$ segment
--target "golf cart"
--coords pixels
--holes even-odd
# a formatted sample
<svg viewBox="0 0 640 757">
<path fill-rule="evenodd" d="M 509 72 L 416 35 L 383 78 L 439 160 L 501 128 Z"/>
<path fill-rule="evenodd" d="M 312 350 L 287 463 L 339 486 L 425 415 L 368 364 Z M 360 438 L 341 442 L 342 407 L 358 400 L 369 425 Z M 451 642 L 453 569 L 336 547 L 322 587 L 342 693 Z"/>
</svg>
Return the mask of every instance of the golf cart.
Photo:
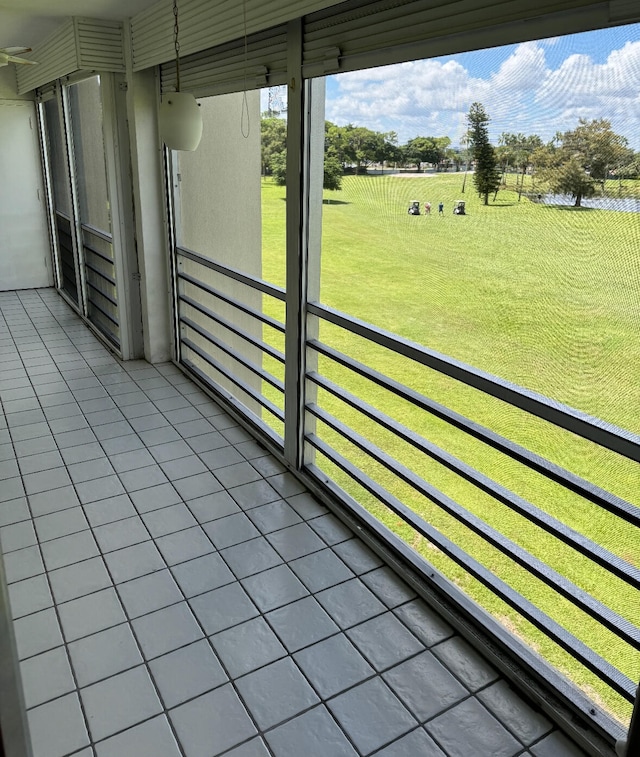
<svg viewBox="0 0 640 757">
<path fill-rule="evenodd" d="M 418 201 L 411 201 L 411 204 L 408 209 L 408 214 L 413 215 L 420 215 L 420 202 Z"/>
<path fill-rule="evenodd" d="M 456 201 L 456 202 L 454 206 L 453 213 L 456 215 L 465 215 L 465 201 Z"/>
</svg>

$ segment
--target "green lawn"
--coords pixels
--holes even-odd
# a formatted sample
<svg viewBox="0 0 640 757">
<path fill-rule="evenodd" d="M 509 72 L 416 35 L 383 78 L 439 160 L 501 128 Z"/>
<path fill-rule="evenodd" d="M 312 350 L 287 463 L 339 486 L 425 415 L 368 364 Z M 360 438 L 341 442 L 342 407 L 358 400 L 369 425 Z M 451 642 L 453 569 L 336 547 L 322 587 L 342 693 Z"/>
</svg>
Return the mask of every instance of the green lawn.
<svg viewBox="0 0 640 757">
<path fill-rule="evenodd" d="M 532 203 L 510 191 L 499 192 L 496 204 L 482 206 L 468 177 L 465 195 L 461 194 L 462 174 L 415 177 L 345 177 L 342 191 L 324 194 L 320 301 L 361 319 L 637 433 L 640 429 L 640 341 L 637 335 L 640 316 L 640 219 L 637 214 L 556 208 Z M 321 340 L 638 505 L 640 486 L 638 466 L 523 413 L 328 324 L 321 324 Z M 395 419 L 635 565 L 640 565 L 638 533 L 608 514 L 456 430 L 326 360 L 320 360 L 321 372 Z M 640 624 L 640 603 L 625 585 L 444 468 L 323 391 L 317 402 L 426 480 L 632 622 Z M 630 677 L 639 679 L 640 661 L 636 653 L 385 469 L 319 424 L 317 432 L 391 492 Z M 631 709 L 589 673 L 341 473 L 319 457 L 318 462 L 348 491 L 497 617 L 620 718 L 628 719 Z M 264 279 L 284 285 L 284 189 L 267 182 L 263 184 Z M 431 216 L 411 217 L 405 212 L 411 199 L 432 202 Z M 467 200 L 468 216 L 458 217 L 451 213 L 456 199 Z M 445 216 L 436 214 L 439 201 L 445 204 Z"/>
</svg>

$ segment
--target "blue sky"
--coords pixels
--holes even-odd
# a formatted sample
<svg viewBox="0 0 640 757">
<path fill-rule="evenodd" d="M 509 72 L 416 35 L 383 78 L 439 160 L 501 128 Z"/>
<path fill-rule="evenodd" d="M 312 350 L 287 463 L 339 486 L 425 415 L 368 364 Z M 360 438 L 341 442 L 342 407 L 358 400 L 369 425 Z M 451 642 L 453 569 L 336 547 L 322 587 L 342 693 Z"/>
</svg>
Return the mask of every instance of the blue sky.
<svg viewBox="0 0 640 757">
<path fill-rule="evenodd" d="M 640 151 L 640 24 L 636 24 L 538 41 L 331 76 L 327 78 L 326 118 L 341 125 L 352 123 L 380 131 L 397 131 L 401 143 L 417 135 L 448 136 L 457 144 L 466 127 L 465 116 L 472 101 L 481 101 L 491 117 L 491 136 L 494 141 L 502 131 L 536 133 L 547 141 L 557 132 L 573 128 L 580 118 L 608 118 L 617 132 L 626 136 L 633 148 Z"/>
</svg>

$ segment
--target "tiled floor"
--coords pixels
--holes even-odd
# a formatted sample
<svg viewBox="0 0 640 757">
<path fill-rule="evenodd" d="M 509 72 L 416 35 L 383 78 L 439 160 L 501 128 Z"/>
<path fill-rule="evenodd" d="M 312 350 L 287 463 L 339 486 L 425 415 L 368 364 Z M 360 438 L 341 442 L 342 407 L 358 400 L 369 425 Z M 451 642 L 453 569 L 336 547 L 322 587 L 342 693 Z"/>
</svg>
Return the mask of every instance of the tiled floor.
<svg viewBox="0 0 640 757">
<path fill-rule="evenodd" d="M 343 757 L 374 754 L 380 757 L 513 757 L 574 757 L 582 753 L 518 697 L 498 675 L 373 554 L 210 399 L 170 364 L 153 366 L 141 361 L 122 364 L 114 359 L 52 290 L 0 293 L 0 532 L 35 757 L 264 757 Z"/>
</svg>

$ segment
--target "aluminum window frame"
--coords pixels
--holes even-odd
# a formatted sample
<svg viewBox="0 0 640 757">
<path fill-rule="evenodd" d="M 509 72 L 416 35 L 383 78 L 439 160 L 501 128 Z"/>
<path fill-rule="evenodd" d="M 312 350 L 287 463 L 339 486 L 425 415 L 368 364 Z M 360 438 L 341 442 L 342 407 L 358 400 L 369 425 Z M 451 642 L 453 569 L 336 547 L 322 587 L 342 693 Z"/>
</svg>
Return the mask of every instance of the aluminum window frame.
<svg viewBox="0 0 640 757">
<path fill-rule="evenodd" d="M 136 283 L 139 278 L 135 239 L 127 121 L 121 117 L 125 110 L 126 84 L 124 75 L 97 71 L 79 71 L 46 87 L 38 98 L 38 120 L 41 143 L 50 237 L 56 288 L 58 292 L 106 347 L 123 360 L 142 356 L 143 348 L 140 297 Z M 110 207 L 110 234 L 95 229 L 82 220 L 79 208 L 77 167 L 75 161 L 73 129 L 68 88 L 97 76 L 100 78 L 100 98 L 102 106 L 102 129 L 107 188 Z M 70 197 L 71 216 L 70 221 L 78 295 L 77 303 L 63 290 L 60 266 L 50 159 L 50 150 L 44 106 L 51 99 L 57 100 L 65 155 L 67 187 Z M 89 318 L 90 289 L 85 268 L 84 244 L 83 233 L 85 229 L 101 238 L 108 239 L 113 249 L 113 270 L 117 300 L 119 336 L 117 343 Z"/>
</svg>

